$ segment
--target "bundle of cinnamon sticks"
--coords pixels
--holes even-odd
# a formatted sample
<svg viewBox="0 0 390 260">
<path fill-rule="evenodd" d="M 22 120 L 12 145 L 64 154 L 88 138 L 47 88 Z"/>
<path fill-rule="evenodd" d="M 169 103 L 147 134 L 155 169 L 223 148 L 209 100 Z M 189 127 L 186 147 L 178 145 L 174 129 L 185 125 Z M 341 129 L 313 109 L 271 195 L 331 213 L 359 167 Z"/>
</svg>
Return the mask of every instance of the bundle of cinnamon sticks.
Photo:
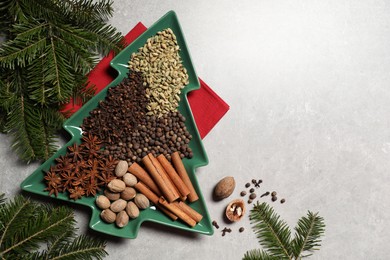
<svg viewBox="0 0 390 260">
<path fill-rule="evenodd" d="M 151 153 L 142 158 L 143 167 L 137 163 L 134 162 L 127 170 L 138 178 L 138 183 L 133 187 L 136 189 L 147 197 L 158 208 L 173 220 L 181 219 L 181 220 L 193 228 L 204 217 L 184 202 L 186 201 L 193 202 L 199 199 L 178 152 L 174 152 L 171 156 L 172 164 L 162 153 L 156 157 Z"/>
</svg>

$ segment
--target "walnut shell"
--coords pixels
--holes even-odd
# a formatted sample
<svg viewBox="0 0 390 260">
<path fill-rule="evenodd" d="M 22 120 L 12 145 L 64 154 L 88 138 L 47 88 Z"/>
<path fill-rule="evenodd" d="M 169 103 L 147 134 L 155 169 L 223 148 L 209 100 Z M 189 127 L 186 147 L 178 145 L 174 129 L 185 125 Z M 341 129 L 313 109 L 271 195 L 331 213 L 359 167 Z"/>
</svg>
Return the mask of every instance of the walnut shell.
<svg viewBox="0 0 390 260">
<path fill-rule="evenodd" d="M 226 177 L 225 177 L 218 182 L 214 189 L 214 196 L 217 200 L 221 200 L 230 196 L 233 192 L 235 188 L 235 181 L 233 177 L 229 176 L 228 176 Z"/>
<path fill-rule="evenodd" d="M 236 200 L 231 201 L 226 208 L 225 214 L 228 220 L 232 221 L 233 222 L 239 221 L 244 215 L 245 213 L 245 204 L 243 200 L 239 199 L 234 199 Z"/>
</svg>

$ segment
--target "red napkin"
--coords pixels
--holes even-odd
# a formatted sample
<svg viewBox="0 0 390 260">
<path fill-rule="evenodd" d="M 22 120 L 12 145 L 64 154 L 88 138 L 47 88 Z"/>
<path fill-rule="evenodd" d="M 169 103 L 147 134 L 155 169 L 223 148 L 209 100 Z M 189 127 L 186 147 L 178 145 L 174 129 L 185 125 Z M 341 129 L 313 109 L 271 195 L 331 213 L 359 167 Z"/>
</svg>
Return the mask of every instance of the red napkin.
<svg viewBox="0 0 390 260">
<path fill-rule="evenodd" d="M 192 91 L 188 94 L 188 100 L 202 140 L 224 115 L 229 109 L 229 105 L 224 101 L 203 81 L 199 77 L 200 83 L 200 89 Z M 100 61 L 92 71 L 88 74 L 88 78 L 91 85 L 95 85 L 96 93 L 100 91 L 115 79 L 116 73 L 114 69 L 110 67 L 110 62 L 114 56 L 112 52 Z M 147 29 L 140 21 L 124 38 L 127 45 L 133 41 Z M 64 105 L 62 111 L 68 115 L 70 115 L 77 111 L 83 105 L 78 102 L 74 102 L 72 99 L 69 103 Z"/>
</svg>

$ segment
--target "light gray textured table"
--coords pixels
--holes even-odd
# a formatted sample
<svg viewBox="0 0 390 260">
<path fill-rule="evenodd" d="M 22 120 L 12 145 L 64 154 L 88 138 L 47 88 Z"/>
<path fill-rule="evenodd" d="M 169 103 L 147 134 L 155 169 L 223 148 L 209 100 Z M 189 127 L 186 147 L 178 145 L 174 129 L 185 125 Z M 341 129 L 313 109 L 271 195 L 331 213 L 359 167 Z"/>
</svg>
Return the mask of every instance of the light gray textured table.
<svg viewBox="0 0 390 260">
<path fill-rule="evenodd" d="M 256 0 L 240 1 L 221 0 L 175 1 L 115 0 L 115 13 L 111 21 L 121 32 L 126 33 L 141 20 L 148 27 L 169 10 L 175 10 L 182 26 L 197 72 L 232 108 L 204 140 L 209 159 L 209 165 L 198 170 L 197 175 L 211 216 L 223 226 L 222 213 L 225 203 L 212 201 L 211 195 L 215 182 L 227 175 L 235 176 L 238 186 L 231 198 L 238 197 L 246 182 L 254 178 L 263 178 L 262 190 L 277 190 L 288 202 L 272 204 L 277 212 L 293 227 L 298 219 L 309 211 L 319 211 L 327 226 L 321 249 L 311 259 L 388 259 L 390 254 L 388 228 L 390 223 L 389 195 L 390 191 L 390 5 L 388 1 L 338 0 L 325 1 L 313 0 L 273 1 Z M 234 231 L 223 238 L 219 229 L 213 236 L 194 235 L 155 225 L 143 225 L 136 240 L 109 239 L 107 247 L 110 259 L 241 259 L 247 250 L 259 247 L 255 236 L 251 230 L 249 220 L 245 219 L 230 226 Z M 0 191 L 11 197 L 19 192 L 19 183 L 36 168 L 38 164 L 22 165 L 9 149 L 10 137 L 0 135 L 0 164 L 2 168 Z M 86 232 L 89 210 L 75 209 L 81 232 Z M 243 233 L 237 232 L 240 226 L 246 227 Z"/>
</svg>

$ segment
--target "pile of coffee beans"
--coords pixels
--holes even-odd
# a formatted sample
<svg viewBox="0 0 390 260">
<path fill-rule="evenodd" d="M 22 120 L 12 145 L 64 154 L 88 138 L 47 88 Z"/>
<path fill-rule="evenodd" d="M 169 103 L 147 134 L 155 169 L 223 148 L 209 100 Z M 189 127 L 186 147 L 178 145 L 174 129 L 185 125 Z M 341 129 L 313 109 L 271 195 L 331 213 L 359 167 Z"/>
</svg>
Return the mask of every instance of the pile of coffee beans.
<svg viewBox="0 0 390 260">
<path fill-rule="evenodd" d="M 99 106 L 95 109 L 91 111 L 89 116 L 85 118 L 81 127 L 86 134 L 91 134 L 98 137 L 103 143 L 104 149 L 104 155 L 108 156 L 110 155 L 117 159 L 129 162 L 140 162 L 142 157 L 150 152 L 155 156 L 163 153 L 170 161 L 170 156 L 173 152 L 178 151 L 182 157 L 192 158 L 193 154 L 189 144 L 192 137 L 185 125 L 185 117 L 178 112 L 171 112 L 160 117 L 146 115 L 148 105 L 149 101 L 145 94 L 146 85 L 140 73 L 130 71 L 129 75 L 118 85 L 109 89 L 105 100 L 100 101 Z"/>
</svg>

